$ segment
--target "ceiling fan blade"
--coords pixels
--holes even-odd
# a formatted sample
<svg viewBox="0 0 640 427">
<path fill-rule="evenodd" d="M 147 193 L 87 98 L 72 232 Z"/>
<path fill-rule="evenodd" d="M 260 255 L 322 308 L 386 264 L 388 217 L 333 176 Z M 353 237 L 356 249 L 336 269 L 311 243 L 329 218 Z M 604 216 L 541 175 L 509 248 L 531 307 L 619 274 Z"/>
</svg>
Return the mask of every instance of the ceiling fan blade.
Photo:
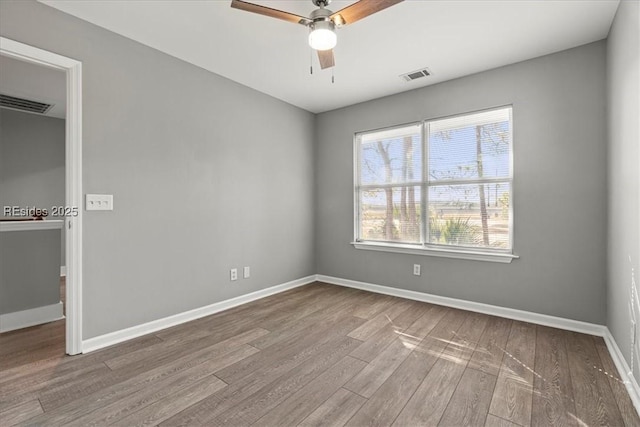
<svg viewBox="0 0 640 427">
<path fill-rule="evenodd" d="M 259 5 L 240 0 L 232 0 L 231 7 L 238 9 L 263 15 L 287 21 L 304 25 L 309 25 L 312 21 L 308 18 L 293 14 L 283 11 Z"/>
<path fill-rule="evenodd" d="M 346 7 L 331 15 L 331 19 L 336 25 L 341 26 L 353 23 L 368 16 L 385 9 L 403 1 L 404 0 L 361 0 L 351 5 Z"/>
<path fill-rule="evenodd" d="M 319 50 L 317 51 L 321 69 L 331 68 L 331 67 L 335 66 L 335 61 L 334 57 L 333 50 L 329 49 L 330 50 Z"/>
</svg>

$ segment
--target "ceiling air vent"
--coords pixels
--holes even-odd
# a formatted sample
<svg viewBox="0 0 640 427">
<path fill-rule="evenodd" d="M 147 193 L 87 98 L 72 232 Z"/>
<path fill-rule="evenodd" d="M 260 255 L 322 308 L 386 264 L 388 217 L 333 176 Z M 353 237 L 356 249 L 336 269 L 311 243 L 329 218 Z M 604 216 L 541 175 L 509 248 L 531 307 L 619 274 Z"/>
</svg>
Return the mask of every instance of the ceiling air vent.
<svg viewBox="0 0 640 427">
<path fill-rule="evenodd" d="M 403 80 L 407 81 L 407 82 L 426 77 L 431 75 L 431 72 L 426 68 L 424 68 L 419 70 L 407 73 L 400 76 Z"/>
<path fill-rule="evenodd" d="M 16 110 L 34 113 L 42 114 L 46 114 L 53 106 L 53 104 L 50 104 L 11 96 L 3 94 L 0 94 L 0 107 Z"/>
</svg>

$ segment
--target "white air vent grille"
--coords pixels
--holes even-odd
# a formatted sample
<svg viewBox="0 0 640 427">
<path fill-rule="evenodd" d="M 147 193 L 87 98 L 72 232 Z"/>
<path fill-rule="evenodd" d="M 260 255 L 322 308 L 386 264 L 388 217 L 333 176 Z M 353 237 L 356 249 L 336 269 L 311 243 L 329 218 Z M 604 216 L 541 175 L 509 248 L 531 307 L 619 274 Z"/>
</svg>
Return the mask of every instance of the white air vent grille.
<svg viewBox="0 0 640 427">
<path fill-rule="evenodd" d="M 403 80 L 408 81 L 406 82 L 411 81 L 425 77 L 430 76 L 431 72 L 426 68 L 425 68 L 418 70 L 407 73 L 400 76 Z"/>
<path fill-rule="evenodd" d="M 10 95 L 0 94 L 0 107 L 29 112 L 33 113 L 46 114 L 53 106 L 53 104 L 50 104 L 26 99 L 9 96 Z"/>
</svg>

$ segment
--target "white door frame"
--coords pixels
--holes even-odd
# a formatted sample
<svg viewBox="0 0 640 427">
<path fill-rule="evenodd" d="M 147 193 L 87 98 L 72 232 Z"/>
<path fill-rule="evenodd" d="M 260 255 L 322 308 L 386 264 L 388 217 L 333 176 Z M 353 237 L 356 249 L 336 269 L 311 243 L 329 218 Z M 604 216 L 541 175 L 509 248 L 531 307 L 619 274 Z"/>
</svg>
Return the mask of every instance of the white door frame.
<svg viewBox="0 0 640 427">
<path fill-rule="evenodd" d="M 66 88 L 67 98 L 66 117 L 65 168 L 66 174 L 65 187 L 65 202 L 67 207 L 77 207 L 77 216 L 66 217 L 64 226 L 66 243 L 66 353 L 71 355 L 82 353 L 82 216 L 83 212 L 82 195 L 82 62 L 9 39 L 0 36 L 0 55 L 66 72 Z"/>
</svg>

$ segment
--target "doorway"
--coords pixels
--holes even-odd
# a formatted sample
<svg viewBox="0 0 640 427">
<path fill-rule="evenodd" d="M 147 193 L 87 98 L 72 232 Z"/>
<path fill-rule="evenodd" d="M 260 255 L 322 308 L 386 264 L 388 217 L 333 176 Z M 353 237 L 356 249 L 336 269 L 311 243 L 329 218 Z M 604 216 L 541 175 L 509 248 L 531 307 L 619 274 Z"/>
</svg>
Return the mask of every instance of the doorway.
<svg viewBox="0 0 640 427">
<path fill-rule="evenodd" d="M 65 298 L 66 325 L 65 342 L 66 353 L 70 355 L 82 353 L 82 216 L 83 212 L 82 199 L 82 65 L 79 61 L 9 39 L 0 36 L 0 55 L 40 66 L 62 71 L 66 74 L 66 112 L 65 135 L 65 212 L 63 227 L 64 232 L 66 275 Z"/>
</svg>

